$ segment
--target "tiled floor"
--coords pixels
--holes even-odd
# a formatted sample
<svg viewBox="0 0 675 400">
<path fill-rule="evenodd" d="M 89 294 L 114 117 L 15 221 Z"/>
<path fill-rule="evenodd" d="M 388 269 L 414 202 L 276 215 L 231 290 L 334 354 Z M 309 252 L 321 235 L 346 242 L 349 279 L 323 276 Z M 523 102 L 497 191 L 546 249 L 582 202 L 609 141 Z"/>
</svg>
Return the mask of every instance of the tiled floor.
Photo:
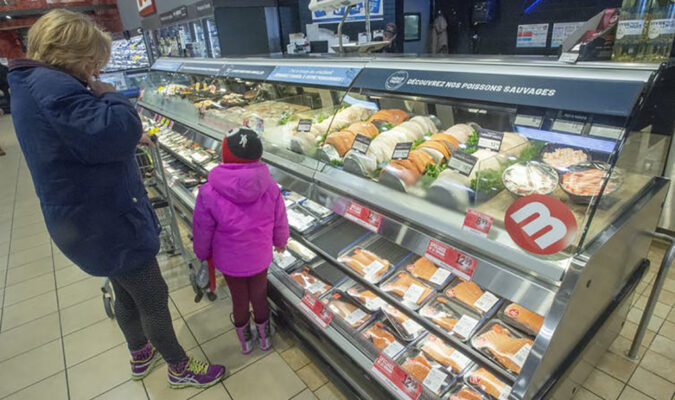
<svg viewBox="0 0 675 400">
<path fill-rule="evenodd" d="M 0 145 L 8 154 L 0 158 L 0 399 L 122 399 L 127 400 L 146 399 L 230 399 L 234 400 L 345 399 L 295 344 L 295 340 L 283 331 L 274 340 L 274 351 L 263 353 L 258 349 L 248 356 L 241 355 L 235 333 L 229 319 L 230 302 L 225 291 L 219 291 L 219 300 L 213 303 L 206 301 L 194 303 L 185 265 L 180 257 L 159 257 L 163 272 L 170 287 L 170 308 L 178 338 L 189 353 L 229 366 L 230 376 L 222 383 L 205 391 L 189 389 L 169 390 L 166 380 L 166 367 L 158 367 L 142 382 L 131 382 L 125 341 L 116 323 L 106 317 L 101 298 L 102 279 L 89 277 L 62 255 L 51 242 L 46 230 L 29 174 L 15 139 L 10 118 L 0 116 Z"/>
<path fill-rule="evenodd" d="M 258 349 L 248 356 L 239 354 L 235 333 L 228 317 L 230 302 L 222 291 L 217 302 L 194 303 L 192 289 L 187 286 L 187 271 L 180 258 L 160 259 L 163 271 L 171 290 L 170 309 L 179 339 L 188 352 L 228 366 L 232 374 L 223 383 L 205 391 L 191 390 L 170 390 L 166 383 L 165 367 L 158 368 L 142 382 L 130 382 L 126 346 L 116 323 L 105 316 L 101 299 L 101 279 L 89 277 L 68 261 L 52 244 L 46 232 L 30 177 L 19 151 L 9 117 L 0 117 L 0 145 L 8 154 L 0 159 L 0 317 L 0 399 L 145 399 L 271 399 L 339 399 L 344 398 L 298 347 L 289 335 L 282 333 L 275 338 L 275 350 L 265 355 Z M 675 271 L 671 271 L 638 361 L 632 362 L 624 357 L 636 328 L 654 277 L 652 271 L 640 285 L 633 309 L 620 336 L 575 398 L 581 400 L 636 400 L 647 399 L 670 400 L 675 388 Z M 660 264 L 663 248 L 654 245 L 650 258 L 655 265 Z"/>
</svg>

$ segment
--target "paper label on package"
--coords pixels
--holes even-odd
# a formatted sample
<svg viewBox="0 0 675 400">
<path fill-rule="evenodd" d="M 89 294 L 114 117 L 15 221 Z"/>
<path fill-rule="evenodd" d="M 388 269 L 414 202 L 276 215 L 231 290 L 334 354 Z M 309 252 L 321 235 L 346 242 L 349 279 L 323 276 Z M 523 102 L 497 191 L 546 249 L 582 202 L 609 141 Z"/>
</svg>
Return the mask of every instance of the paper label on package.
<svg viewBox="0 0 675 400">
<path fill-rule="evenodd" d="M 499 299 L 494 295 L 487 291 L 473 304 L 476 308 L 486 313 L 496 304 Z"/>
<path fill-rule="evenodd" d="M 469 337 L 471 333 L 479 321 L 472 317 L 468 315 L 463 315 L 460 319 L 455 325 L 453 329 L 452 333 L 460 337 L 465 339 Z"/>
<path fill-rule="evenodd" d="M 529 343 L 525 343 L 518 351 L 513 357 L 513 360 L 521 369 L 532 347 Z"/>
<path fill-rule="evenodd" d="M 471 359 L 466 356 L 461 352 L 459 350 L 455 350 L 450 356 L 449 359 L 454 363 L 459 366 L 459 372 L 463 370 L 468 366 L 471 361 Z"/>
<path fill-rule="evenodd" d="M 433 392 L 435 393 L 439 393 L 441 388 L 444 384 L 447 378 L 447 374 L 440 369 L 434 367 L 427 375 L 424 380 L 423 384 Z"/>
<path fill-rule="evenodd" d="M 510 386 L 506 386 L 500 393 L 499 396 L 499 400 L 508 400 L 510 394 L 512 389 L 511 388 Z"/>
<path fill-rule="evenodd" d="M 410 334 L 414 336 L 415 335 L 424 328 L 413 320 L 412 319 L 408 319 L 402 324 L 405 330 Z"/>
<path fill-rule="evenodd" d="M 378 297 L 374 297 L 376 298 L 371 298 L 367 299 L 365 306 L 370 310 L 378 310 L 388 304 L 385 301 Z"/>
<path fill-rule="evenodd" d="M 419 285 L 411 284 L 404 294 L 403 299 L 408 302 L 415 304 L 418 303 L 425 290 L 425 288 Z"/>
<path fill-rule="evenodd" d="M 318 281 L 310 285 L 307 289 L 307 290 L 313 294 L 314 294 L 322 292 L 326 289 L 326 285 L 322 282 Z"/>
<path fill-rule="evenodd" d="M 649 24 L 649 32 L 648 34 L 650 39 L 655 39 L 662 35 L 671 35 L 675 34 L 675 19 L 652 19 Z"/>
<path fill-rule="evenodd" d="M 641 19 L 639 20 L 621 20 L 618 22 L 617 29 L 616 38 L 621 39 L 626 36 L 638 36 L 642 35 L 643 30 L 645 21 Z"/>
<path fill-rule="evenodd" d="M 353 142 L 351 149 L 362 154 L 367 154 L 369 148 L 371 143 L 372 139 L 364 135 L 358 134 L 357 134 Z"/>
<path fill-rule="evenodd" d="M 397 143 L 392 153 L 391 160 L 404 160 L 408 159 L 413 143 L 411 142 L 404 142 L 402 143 Z"/>
<path fill-rule="evenodd" d="M 450 271 L 447 270 L 442 268 L 438 268 L 437 270 L 432 276 L 429 280 L 431 282 L 435 284 L 440 285 L 445 282 L 450 275 Z"/>
<path fill-rule="evenodd" d="M 275 262 L 280 268 L 285 269 L 286 269 L 296 261 L 296 258 L 291 254 L 287 251 L 286 251 L 282 254 L 275 253 Z"/>
<path fill-rule="evenodd" d="M 395 342 L 390 343 L 383 351 L 384 354 L 392 358 L 396 356 L 404 347 L 402 344 L 397 341 L 393 341 Z"/>
<path fill-rule="evenodd" d="M 375 260 L 372 262 L 367 266 L 363 269 L 365 275 L 364 276 L 367 280 L 371 281 L 375 280 L 376 275 L 383 269 L 386 268 L 384 267 L 386 266 L 379 261 Z"/>
<path fill-rule="evenodd" d="M 366 317 L 367 315 L 363 310 L 359 309 L 358 309 L 348 315 L 345 319 L 346 322 L 351 325 L 356 325 Z"/>
</svg>

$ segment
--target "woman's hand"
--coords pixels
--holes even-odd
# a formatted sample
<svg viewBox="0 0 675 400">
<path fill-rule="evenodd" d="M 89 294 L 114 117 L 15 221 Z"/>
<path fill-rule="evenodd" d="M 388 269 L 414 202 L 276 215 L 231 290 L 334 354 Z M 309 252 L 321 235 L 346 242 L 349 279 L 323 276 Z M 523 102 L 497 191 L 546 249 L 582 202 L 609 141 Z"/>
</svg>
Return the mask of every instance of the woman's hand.
<svg viewBox="0 0 675 400">
<path fill-rule="evenodd" d="M 144 133 L 143 132 L 142 136 L 139 141 L 139 144 L 148 147 L 153 147 L 154 145 L 154 143 L 148 134 Z"/>
<path fill-rule="evenodd" d="M 95 80 L 92 76 L 88 81 L 88 85 L 94 94 L 98 96 L 102 95 L 106 93 L 112 93 L 116 92 L 116 88 L 112 85 L 101 81 Z"/>
</svg>

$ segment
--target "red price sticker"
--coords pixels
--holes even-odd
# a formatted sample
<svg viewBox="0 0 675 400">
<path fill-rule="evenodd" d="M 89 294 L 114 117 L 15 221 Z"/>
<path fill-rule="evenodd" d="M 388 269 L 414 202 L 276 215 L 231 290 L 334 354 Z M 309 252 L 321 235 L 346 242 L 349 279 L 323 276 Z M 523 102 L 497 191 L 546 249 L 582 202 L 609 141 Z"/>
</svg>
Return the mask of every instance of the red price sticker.
<svg viewBox="0 0 675 400">
<path fill-rule="evenodd" d="M 471 209 L 467 209 L 462 229 L 479 235 L 484 237 L 488 237 L 491 228 L 493 224 L 493 217 L 479 211 Z"/>
<path fill-rule="evenodd" d="M 430 239 L 425 253 L 425 257 L 437 264 L 445 267 L 451 270 L 456 275 L 466 280 L 471 280 L 477 266 L 477 262 L 473 257 L 469 256 L 450 246 L 435 239 Z"/>
<path fill-rule="evenodd" d="M 422 384 L 411 376 L 391 359 L 383 354 L 380 354 L 371 368 L 371 372 L 394 392 L 401 400 L 417 400 L 420 396 L 422 392 Z"/>
<path fill-rule="evenodd" d="M 161 117 L 159 114 L 155 114 L 154 117 L 155 122 L 159 122 Z"/>
<path fill-rule="evenodd" d="M 306 291 L 300 303 L 300 308 L 311 317 L 311 319 L 321 327 L 325 329 L 330 323 L 333 317 L 333 313 L 328 309 L 325 306 L 319 299 L 308 291 Z"/>
<path fill-rule="evenodd" d="M 344 217 L 349 220 L 375 233 L 379 233 L 382 220 L 382 215 L 371 210 L 354 202 L 350 202 L 345 213 Z"/>
</svg>

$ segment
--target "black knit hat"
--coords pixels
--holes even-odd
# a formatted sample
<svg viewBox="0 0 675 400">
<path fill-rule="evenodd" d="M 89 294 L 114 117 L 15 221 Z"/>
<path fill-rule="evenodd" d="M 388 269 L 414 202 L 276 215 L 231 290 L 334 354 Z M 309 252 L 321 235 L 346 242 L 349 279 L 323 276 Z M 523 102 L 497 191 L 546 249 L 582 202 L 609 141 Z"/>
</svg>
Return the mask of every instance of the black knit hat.
<svg viewBox="0 0 675 400">
<path fill-rule="evenodd" d="M 239 128 L 233 130 L 228 133 L 223 142 L 221 155 L 223 163 L 243 163 L 254 162 L 261 159 L 263 150 L 263 146 L 258 134 L 253 130 L 246 128 Z"/>
</svg>

